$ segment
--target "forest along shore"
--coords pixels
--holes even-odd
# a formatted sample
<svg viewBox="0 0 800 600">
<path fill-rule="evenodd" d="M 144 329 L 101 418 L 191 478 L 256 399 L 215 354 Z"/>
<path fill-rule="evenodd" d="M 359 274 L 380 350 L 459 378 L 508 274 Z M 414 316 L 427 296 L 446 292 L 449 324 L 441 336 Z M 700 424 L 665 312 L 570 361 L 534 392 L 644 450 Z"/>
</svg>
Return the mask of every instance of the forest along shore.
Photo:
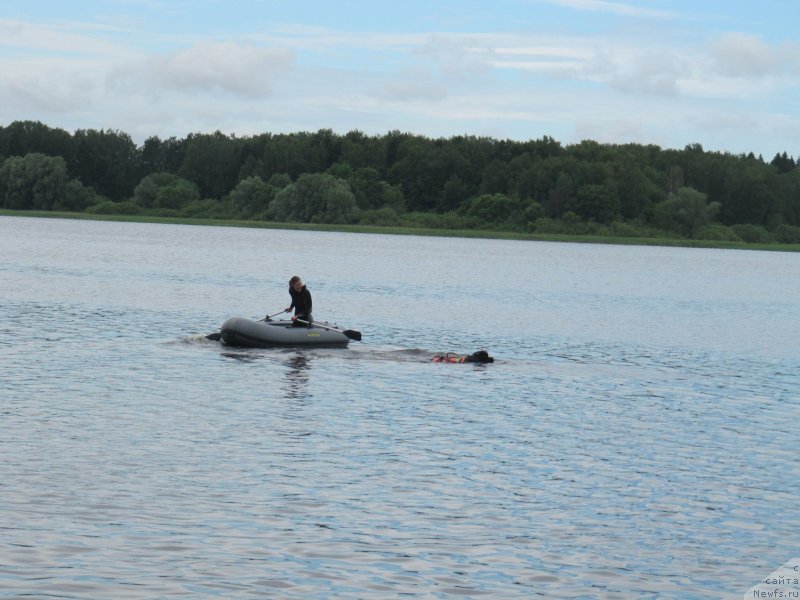
<svg viewBox="0 0 800 600">
<path fill-rule="evenodd" d="M 433 139 L 396 131 L 371 137 L 355 130 L 340 136 L 329 130 L 241 137 L 201 133 L 183 139 L 150 137 L 139 147 L 127 133 L 111 130 L 78 130 L 72 133 L 34 121 L 17 121 L 0 128 L 0 209 L 45 211 L 131 217 L 200 220 L 259 226 L 320 226 L 386 228 L 380 231 L 499 237 L 518 235 L 525 239 L 560 239 L 602 241 L 736 247 L 742 243 L 763 247 L 800 244 L 800 165 L 784 151 L 768 161 L 760 156 L 705 151 L 698 143 L 678 150 L 638 144 L 602 144 L 589 140 L 566 146 L 550 137 L 520 142 L 470 136 Z"/>
</svg>

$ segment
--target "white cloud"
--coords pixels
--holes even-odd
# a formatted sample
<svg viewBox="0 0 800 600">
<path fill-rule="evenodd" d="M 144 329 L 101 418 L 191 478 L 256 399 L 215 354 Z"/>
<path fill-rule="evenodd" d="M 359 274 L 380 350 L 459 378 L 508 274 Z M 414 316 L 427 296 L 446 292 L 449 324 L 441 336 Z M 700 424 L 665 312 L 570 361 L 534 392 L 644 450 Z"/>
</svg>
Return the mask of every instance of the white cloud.
<svg viewBox="0 0 800 600">
<path fill-rule="evenodd" d="M 293 62 L 293 56 L 289 51 L 228 42 L 221 43 L 205 42 L 164 55 L 154 57 L 133 68 L 144 71 L 146 80 L 151 82 L 161 89 L 189 92 L 203 92 L 220 91 L 252 98 L 262 97 L 268 94 L 280 75 L 286 72 Z"/>
<path fill-rule="evenodd" d="M 86 107 L 90 102 L 91 95 L 88 90 L 77 85 L 64 85 L 64 81 L 58 83 L 54 78 L 50 78 L 46 81 L 33 77 L 21 77 L 7 84 L 6 89 L 8 93 L 14 100 L 16 105 L 20 105 L 27 110 L 32 110 L 66 114 Z"/>
<path fill-rule="evenodd" d="M 693 68 L 693 60 L 667 47 L 659 48 L 652 46 L 644 49 L 634 40 L 618 40 L 606 37 L 590 38 L 542 38 L 538 40 L 525 40 L 522 45 L 497 48 L 497 59 L 492 61 L 492 66 L 502 69 L 515 69 L 552 78 L 592 83 L 610 87 L 625 93 L 638 93 L 668 96 L 676 95 L 679 91 L 678 81 Z"/>
<path fill-rule="evenodd" d="M 593 59 L 594 53 L 592 49 L 572 40 L 565 40 L 543 39 L 539 40 L 525 39 L 518 41 L 518 45 L 501 46 L 495 49 L 495 56 L 490 62 L 491 66 L 498 69 L 515 69 L 531 73 L 536 73 L 558 78 L 569 78 L 577 76 L 585 70 L 585 65 Z"/>
<path fill-rule="evenodd" d="M 74 60 L 68 62 L 47 60 L 46 58 L 0 59 L 0 118 L 7 112 L 14 114 L 79 114 L 91 105 L 92 99 L 100 87 L 94 62 L 86 59 Z"/>
<path fill-rule="evenodd" d="M 89 26 L 84 24 L 63 22 L 46 25 L 30 22 L 0 19 L 0 48 L 4 48 L 7 54 L 23 57 L 33 53 L 38 55 L 42 53 L 61 53 L 66 56 L 84 56 L 107 57 L 115 55 L 125 54 L 124 45 L 105 39 L 106 35 L 121 32 L 116 28 Z"/>
<path fill-rule="evenodd" d="M 778 94 L 798 85 L 797 76 L 800 72 L 800 44 L 770 45 L 753 36 L 728 34 L 714 39 L 707 45 L 673 44 L 668 40 L 646 40 L 632 36 L 622 38 L 602 36 L 520 38 L 511 36 L 504 40 L 506 46 L 498 46 L 490 63 L 496 69 L 515 70 L 542 78 L 589 83 L 627 95 L 638 95 L 649 98 L 743 99 L 752 99 L 765 93 Z"/>
<path fill-rule="evenodd" d="M 717 70 L 723 75 L 733 77 L 761 77 L 773 71 L 778 63 L 775 49 L 757 37 L 750 35 L 738 33 L 727 33 L 714 40 L 711 45 L 711 50 Z"/>
<path fill-rule="evenodd" d="M 426 61 L 446 77 L 461 78 L 481 77 L 487 75 L 491 60 L 495 52 L 492 43 L 481 36 L 432 34 L 412 50 L 412 56 Z"/>
<path fill-rule="evenodd" d="M 679 80 L 691 71 L 691 64 L 678 54 L 667 51 L 649 51 L 640 53 L 627 52 L 622 58 L 609 72 L 608 82 L 615 88 L 628 93 L 642 93 L 659 96 L 673 96 L 679 93 Z"/>
</svg>

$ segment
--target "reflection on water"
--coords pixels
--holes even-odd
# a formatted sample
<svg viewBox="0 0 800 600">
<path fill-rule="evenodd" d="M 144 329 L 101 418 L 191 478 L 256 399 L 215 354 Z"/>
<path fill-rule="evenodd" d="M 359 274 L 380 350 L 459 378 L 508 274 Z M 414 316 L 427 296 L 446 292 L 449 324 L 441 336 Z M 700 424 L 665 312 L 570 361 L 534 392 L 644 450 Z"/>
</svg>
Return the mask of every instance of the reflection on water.
<svg viewBox="0 0 800 600">
<path fill-rule="evenodd" d="M 251 353 L 239 352 L 233 352 L 227 351 L 221 353 L 221 357 L 222 356 L 246 363 L 250 363 L 258 361 L 260 357 Z"/>
<path fill-rule="evenodd" d="M 287 391 L 288 398 L 299 399 L 308 397 L 306 389 L 308 385 L 309 377 L 309 372 L 311 360 L 307 352 L 301 351 L 289 357 L 286 361 L 288 369 L 286 373 Z"/>
<path fill-rule="evenodd" d="M 796 554 L 796 533 L 800 526 L 798 453 L 800 266 L 797 255 L 522 243 L 1 218 L 0 303 L 0 596 L 79 598 L 332 598 L 458 597 L 521 598 L 739 597 L 761 578 Z M 320 313 L 364 334 L 363 342 L 344 349 L 234 349 L 204 338 L 231 314 L 262 315 L 284 302 L 286 272 L 264 273 L 263 264 L 298 264 L 313 282 Z M 489 366 L 432 364 L 433 353 L 471 352 L 486 347 L 497 361 Z M 465 255 L 481 255 L 479 263 L 460 260 Z"/>
</svg>

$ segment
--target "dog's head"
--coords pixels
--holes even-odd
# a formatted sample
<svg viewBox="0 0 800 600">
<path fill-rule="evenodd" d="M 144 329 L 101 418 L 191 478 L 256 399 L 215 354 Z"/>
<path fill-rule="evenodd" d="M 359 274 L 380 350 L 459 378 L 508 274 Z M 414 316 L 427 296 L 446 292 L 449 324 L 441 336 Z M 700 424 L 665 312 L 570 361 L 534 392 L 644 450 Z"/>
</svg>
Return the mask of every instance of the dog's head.
<svg viewBox="0 0 800 600">
<path fill-rule="evenodd" d="M 490 356 L 486 350 L 480 350 L 473 353 L 469 356 L 469 362 L 488 363 L 494 362 L 494 358 Z"/>
</svg>

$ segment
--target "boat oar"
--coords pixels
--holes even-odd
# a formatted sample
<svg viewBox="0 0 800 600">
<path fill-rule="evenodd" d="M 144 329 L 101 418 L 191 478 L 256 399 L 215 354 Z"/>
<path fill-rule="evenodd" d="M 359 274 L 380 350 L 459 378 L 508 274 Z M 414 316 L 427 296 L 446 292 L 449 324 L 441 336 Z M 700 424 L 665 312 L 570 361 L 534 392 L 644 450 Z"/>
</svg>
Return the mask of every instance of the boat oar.
<svg viewBox="0 0 800 600">
<path fill-rule="evenodd" d="M 279 311 L 279 312 L 272 315 L 268 315 L 263 319 L 260 320 L 263 321 L 267 321 L 271 320 L 271 318 L 279 315 L 287 311 L 283 310 Z"/>
<path fill-rule="evenodd" d="M 297 321 L 305 324 L 314 326 L 344 334 L 347 337 L 352 340 L 361 341 L 362 337 L 361 332 L 353 330 L 342 330 L 327 326 L 316 323 L 310 323 L 307 321 L 298 318 Z"/>
</svg>

